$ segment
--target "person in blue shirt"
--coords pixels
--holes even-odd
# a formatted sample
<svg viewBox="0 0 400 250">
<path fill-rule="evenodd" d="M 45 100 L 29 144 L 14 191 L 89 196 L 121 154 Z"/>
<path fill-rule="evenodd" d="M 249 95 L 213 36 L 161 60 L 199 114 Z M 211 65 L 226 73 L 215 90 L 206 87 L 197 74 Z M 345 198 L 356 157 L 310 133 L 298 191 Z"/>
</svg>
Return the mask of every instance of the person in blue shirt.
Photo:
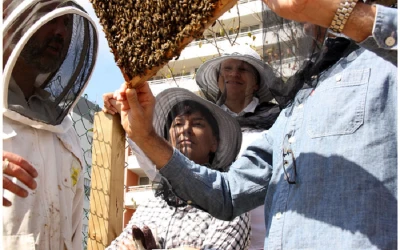
<svg viewBox="0 0 400 250">
<path fill-rule="evenodd" d="M 265 249 L 397 249 L 397 37 L 397 10 L 377 4 L 373 5 L 359 1 L 320 0 L 308 1 L 264 0 L 266 4 L 280 16 L 300 22 L 308 22 L 332 30 L 349 41 L 342 50 L 341 58 L 334 58 L 329 62 L 317 60 L 313 65 L 320 65 L 319 70 L 311 70 L 297 79 L 304 79 L 308 87 L 300 88 L 271 128 L 248 146 L 242 155 L 230 167 L 229 172 L 223 173 L 205 168 L 190 161 L 156 134 L 152 125 L 152 118 L 155 100 L 147 84 L 137 89 L 121 89 L 118 98 L 122 105 L 121 122 L 128 135 L 152 161 L 171 185 L 175 194 L 202 208 L 217 218 L 229 220 L 264 203 L 266 223 Z M 344 26 L 336 27 L 336 12 L 345 8 L 353 9 Z M 327 49 L 334 47 L 336 40 L 326 39 Z M 353 7 L 349 2 L 357 2 Z"/>
</svg>

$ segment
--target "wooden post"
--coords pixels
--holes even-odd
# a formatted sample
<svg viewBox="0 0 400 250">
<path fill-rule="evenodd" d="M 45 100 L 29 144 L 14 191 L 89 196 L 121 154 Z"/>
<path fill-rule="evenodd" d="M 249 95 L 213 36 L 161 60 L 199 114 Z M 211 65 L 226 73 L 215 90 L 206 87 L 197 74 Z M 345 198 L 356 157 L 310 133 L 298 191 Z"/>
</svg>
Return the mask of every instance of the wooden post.
<svg viewBox="0 0 400 250">
<path fill-rule="evenodd" d="M 92 156 L 91 188 L 90 197 L 90 212 L 89 217 L 88 250 L 103 250 L 122 232 L 123 210 L 124 188 L 125 138 L 125 133 L 120 123 L 120 117 L 117 115 L 110 115 L 103 112 L 97 112 L 94 117 L 94 128 L 93 133 Z"/>
</svg>

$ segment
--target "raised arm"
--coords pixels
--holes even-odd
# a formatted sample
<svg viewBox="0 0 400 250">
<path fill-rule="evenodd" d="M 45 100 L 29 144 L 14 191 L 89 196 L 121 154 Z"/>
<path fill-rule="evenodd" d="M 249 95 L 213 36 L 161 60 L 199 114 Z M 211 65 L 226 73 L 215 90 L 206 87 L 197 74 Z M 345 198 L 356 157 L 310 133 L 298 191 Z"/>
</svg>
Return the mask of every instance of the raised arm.
<svg viewBox="0 0 400 250">
<path fill-rule="evenodd" d="M 365 4 L 362 0 L 359 0 L 355 6 L 343 28 L 342 33 L 356 42 L 363 47 L 390 61 L 395 64 L 397 63 L 397 9 L 387 7 L 380 5 Z M 333 19 L 338 8 L 343 0 L 315 0 L 311 1 L 303 0 L 263 0 L 273 11 L 282 17 L 300 22 L 309 22 L 326 28 L 330 27 Z M 351 0 L 346 1 L 351 2 Z"/>
<path fill-rule="evenodd" d="M 123 86 L 115 97 L 121 104 L 121 122 L 128 137 L 138 145 L 144 153 L 156 166 L 159 169 L 166 165 L 172 156 L 173 148 L 165 139 L 157 135 L 153 127 L 153 115 L 155 103 L 155 98 L 150 89 L 148 83 L 144 83 L 142 87 L 135 89 L 127 89 Z"/>
<path fill-rule="evenodd" d="M 232 164 L 228 172 L 221 172 L 198 165 L 183 156 L 178 150 L 174 150 L 174 154 L 168 163 L 164 167 L 160 169 L 160 173 L 169 181 L 175 193 L 190 204 L 198 206 L 205 210 L 218 219 L 227 220 L 231 220 L 241 214 L 249 211 L 263 204 L 264 200 L 272 173 L 272 149 L 265 133 L 252 143 L 248 147 L 241 157 Z"/>
<path fill-rule="evenodd" d="M 272 151 L 265 135 L 251 145 L 243 156 L 233 164 L 228 173 L 222 173 L 194 163 L 175 149 L 166 141 L 157 135 L 153 127 L 152 122 L 155 100 L 147 83 L 139 89 L 133 90 L 123 88 L 115 98 L 122 103 L 121 121 L 128 137 L 138 145 L 147 157 L 151 160 L 170 183 L 174 191 L 181 198 L 204 209 L 217 218 L 225 220 L 230 220 L 243 213 L 263 204 L 268 184 L 272 171 Z"/>
</svg>

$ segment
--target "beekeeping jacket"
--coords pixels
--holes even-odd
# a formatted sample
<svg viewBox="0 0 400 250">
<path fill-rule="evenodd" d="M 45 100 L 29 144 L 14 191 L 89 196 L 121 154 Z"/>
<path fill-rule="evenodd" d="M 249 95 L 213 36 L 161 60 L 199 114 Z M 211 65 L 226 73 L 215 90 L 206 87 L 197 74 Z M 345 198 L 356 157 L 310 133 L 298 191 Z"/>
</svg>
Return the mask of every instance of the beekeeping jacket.
<svg viewBox="0 0 400 250">
<path fill-rule="evenodd" d="M 30 194 L 24 199 L 4 189 L 3 196 L 12 202 L 12 207 L 3 207 L 3 249 L 38 249 L 42 250 L 53 249 L 67 249 L 71 250 L 82 249 L 82 228 L 84 195 L 83 184 L 84 163 L 79 139 L 75 131 L 70 113 L 87 85 L 94 66 L 97 54 L 98 40 L 95 24 L 83 9 L 73 1 L 3 0 L 3 92 L 2 99 L 3 125 L 3 150 L 19 155 L 31 163 L 38 173 L 36 190 L 31 190 L 15 178 L 11 180 L 27 190 Z M 60 19 L 64 21 L 65 36 L 60 39 L 45 40 L 41 43 L 37 43 L 38 34 L 46 29 L 48 35 Z M 59 57 L 53 63 L 57 65 L 49 73 L 45 69 L 37 70 L 45 53 Z M 33 95 L 26 96 L 21 87 L 25 84 L 34 84 Z M 27 81 L 21 81 L 21 75 L 25 77 L 31 72 L 40 72 Z M 37 60 L 33 63 L 26 59 L 27 55 Z M 36 45 L 44 49 L 34 51 Z"/>
</svg>

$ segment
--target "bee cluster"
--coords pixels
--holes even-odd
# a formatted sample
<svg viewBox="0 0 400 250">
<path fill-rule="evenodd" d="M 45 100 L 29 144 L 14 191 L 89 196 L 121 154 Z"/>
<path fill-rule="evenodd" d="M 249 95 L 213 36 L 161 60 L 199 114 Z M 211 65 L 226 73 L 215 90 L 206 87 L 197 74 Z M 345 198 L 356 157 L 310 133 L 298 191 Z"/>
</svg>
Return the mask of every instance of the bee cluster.
<svg viewBox="0 0 400 250">
<path fill-rule="evenodd" d="M 208 19 L 213 15 L 217 0 L 102 0 L 90 0 L 99 19 L 105 33 L 111 51 L 114 55 L 116 63 L 123 73 L 127 81 L 136 76 L 145 74 L 146 70 L 166 63 L 174 57 L 180 55 L 179 46 L 184 38 L 189 37 L 197 38 L 201 36 Z"/>
</svg>

